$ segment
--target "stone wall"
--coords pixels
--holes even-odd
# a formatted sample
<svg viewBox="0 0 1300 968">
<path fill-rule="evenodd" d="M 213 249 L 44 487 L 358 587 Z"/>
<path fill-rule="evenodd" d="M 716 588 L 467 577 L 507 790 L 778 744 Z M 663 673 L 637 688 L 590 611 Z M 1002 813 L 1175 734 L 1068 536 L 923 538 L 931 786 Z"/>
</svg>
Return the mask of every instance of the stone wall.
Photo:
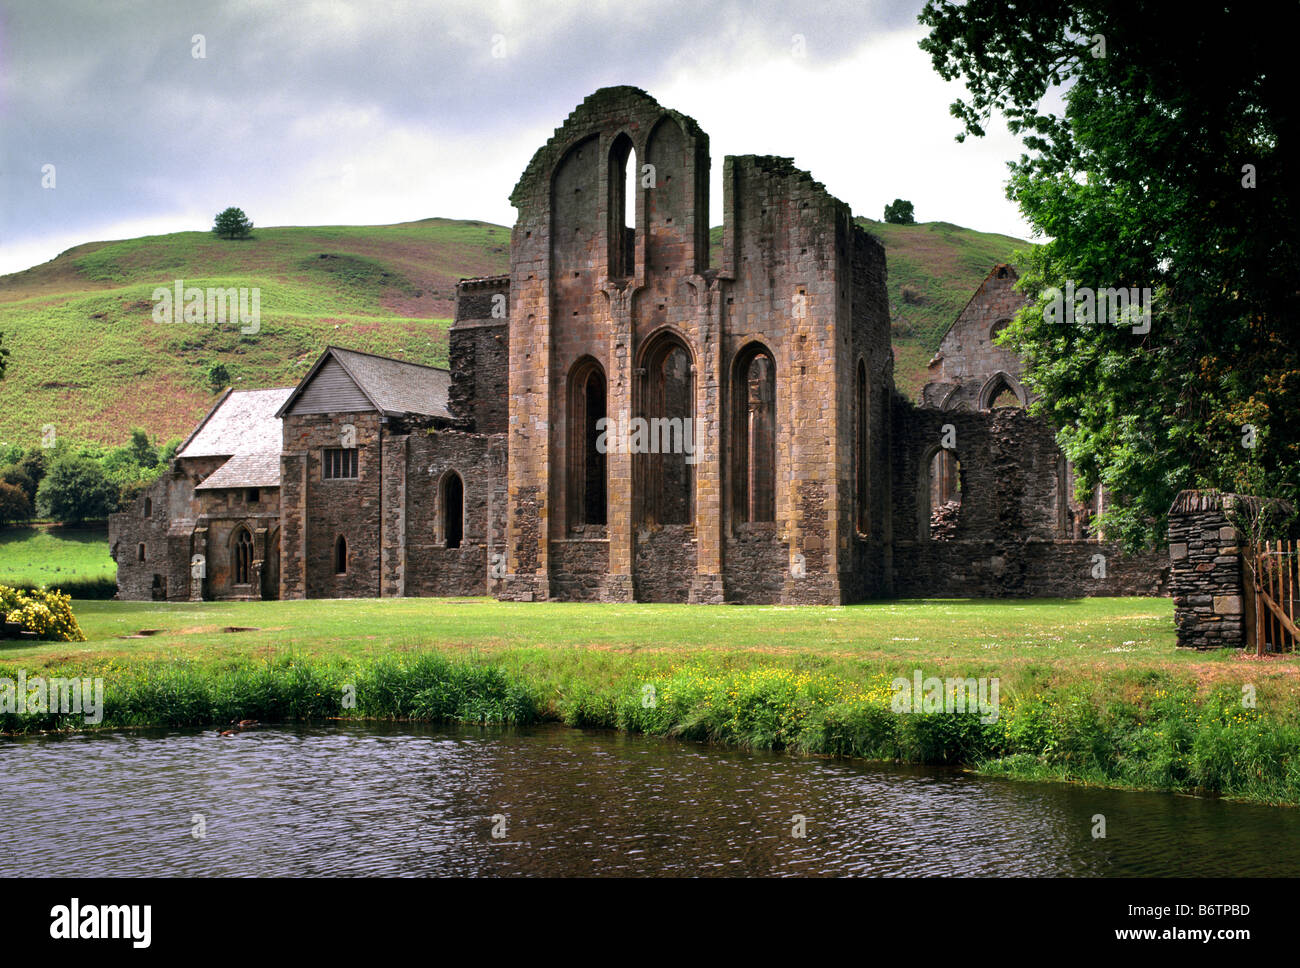
<svg viewBox="0 0 1300 968">
<path fill-rule="evenodd" d="M 1201 648 L 1242 647 L 1245 643 L 1244 613 L 1245 609 L 1241 537 L 1228 519 L 1223 508 L 1225 498 L 1239 499 L 1238 495 L 1225 495 L 1219 492 L 1187 490 L 1179 493 L 1171 508 L 1169 518 L 1170 591 L 1174 600 L 1176 628 L 1179 646 Z"/>
<path fill-rule="evenodd" d="M 381 595 L 381 424 L 377 413 L 288 414 L 283 417 L 284 449 L 281 459 L 281 598 L 304 598 L 374 597 Z M 323 450 L 340 447 L 347 425 L 353 426 L 358 454 L 358 477 L 354 479 L 323 479 Z M 334 570 L 335 543 L 341 535 L 347 543 L 347 569 L 341 574 Z"/>
<path fill-rule="evenodd" d="M 503 495 L 506 471 L 503 437 L 442 430 L 386 440 L 386 451 L 405 457 L 400 473 L 404 481 L 404 573 L 399 592 L 395 575 L 386 575 L 387 593 L 411 596 L 495 594 L 500 589 L 500 579 L 489 574 L 493 555 L 503 551 L 505 516 Z M 454 472 L 463 481 L 463 532 L 460 548 L 448 547 L 444 506 L 446 477 Z"/>
<path fill-rule="evenodd" d="M 455 320 L 449 334 L 449 362 L 451 377 L 449 408 L 465 429 L 488 434 L 503 434 L 507 431 L 509 367 L 508 324 L 509 276 L 462 280 L 457 287 Z"/>
</svg>

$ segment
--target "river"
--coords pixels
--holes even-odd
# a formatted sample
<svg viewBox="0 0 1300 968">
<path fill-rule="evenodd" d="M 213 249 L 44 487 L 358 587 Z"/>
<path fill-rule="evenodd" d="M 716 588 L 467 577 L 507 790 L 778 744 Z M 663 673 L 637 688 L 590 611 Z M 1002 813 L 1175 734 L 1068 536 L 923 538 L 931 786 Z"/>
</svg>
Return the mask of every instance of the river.
<svg viewBox="0 0 1300 968">
<path fill-rule="evenodd" d="M 1295 876 L 1300 873 L 1300 811 L 1165 794 L 1135 793 L 984 778 L 948 769 L 887 767 L 850 761 L 734 751 L 652 738 L 551 727 L 510 730 L 390 724 L 253 729 L 225 738 L 212 731 L 124 731 L 0 739 L 0 829 L 9 848 L 0 852 L 0 876 L 75 875 L 321 876 L 822 875 L 919 876 Z M 1103 815 L 1106 837 L 1092 836 Z"/>
</svg>

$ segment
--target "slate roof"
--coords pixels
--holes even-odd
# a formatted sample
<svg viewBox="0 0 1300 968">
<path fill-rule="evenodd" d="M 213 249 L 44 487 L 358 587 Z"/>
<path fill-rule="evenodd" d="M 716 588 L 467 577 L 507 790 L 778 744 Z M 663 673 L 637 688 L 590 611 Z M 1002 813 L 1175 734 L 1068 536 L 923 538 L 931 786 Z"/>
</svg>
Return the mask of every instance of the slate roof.
<svg viewBox="0 0 1300 968">
<path fill-rule="evenodd" d="M 235 455 L 197 486 L 195 490 L 212 489 L 264 487 L 280 487 L 280 455 L 278 447 L 275 452 L 240 454 Z"/>
<path fill-rule="evenodd" d="M 447 370 L 331 346 L 327 348 L 310 371 L 282 403 L 275 416 L 280 416 L 289 411 L 294 400 L 311 381 L 324 362 L 332 356 L 379 412 L 386 416 L 399 416 L 407 414 L 452 418 L 448 405 L 450 374 Z"/>
<path fill-rule="evenodd" d="M 178 458 L 184 458 L 272 453 L 277 455 L 276 481 L 278 484 L 278 455 L 282 447 L 282 431 L 277 412 L 294 388 L 274 388 L 261 390 L 227 391 L 176 453 Z"/>
</svg>

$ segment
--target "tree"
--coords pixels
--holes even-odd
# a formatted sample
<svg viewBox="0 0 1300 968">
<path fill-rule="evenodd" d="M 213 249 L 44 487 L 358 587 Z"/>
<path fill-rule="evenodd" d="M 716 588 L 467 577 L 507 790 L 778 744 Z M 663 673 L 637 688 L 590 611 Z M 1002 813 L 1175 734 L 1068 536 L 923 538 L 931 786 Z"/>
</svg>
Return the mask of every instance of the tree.
<svg viewBox="0 0 1300 968">
<path fill-rule="evenodd" d="M 234 239 L 248 238 L 252 232 L 253 224 L 241 209 L 234 207 L 229 207 L 215 216 L 213 231 L 219 238 Z"/>
<path fill-rule="evenodd" d="M 884 221 L 893 224 L 915 224 L 914 213 L 914 207 L 912 202 L 896 198 L 892 203 L 887 204 L 884 208 Z"/>
<path fill-rule="evenodd" d="M 39 485 L 37 503 L 41 512 L 56 521 L 76 524 L 86 520 L 101 519 L 116 510 L 118 491 L 97 461 L 85 455 L 68 455 L 56 459 Z"/>
<path fill-rule="evenodd" d="M 0 470 L 0 481 L 18 488 L 23 491 L 29 502 L 34 504 L 37 486 L 37 482 L 20 466 L 15 464 Z"/>
<path fill-rule="evenodd" d="M 1182 488 L 1250 489 L 1266 497 L 1300 498 L 1300 341 L 1296 340 L 1300 270 L 1300 205 L 1297 201 L 1297 105 L 1280 67 L 1291 62 L 1283 31 L 1267 29 L 1243 2 L 1228 2 L 1172 22 L 1167 5 L 1149 0 L 1024 0 L 1011 14 L 1003 1 L 973 0 L 960 7 L 929 0 L 919 19 L 932 30 L 921 42 L 942 78 L 964 80 L 969 96 L 951 106 L 963 129 L 957 139 L 980 135 L 995 110 L 1023 140 L 1026 152 L 1012 164 L 1008 193 L 1045 243 L 1017 256 L 1023 290 L 1032 300 L 998 339 L 1026 359 L 1025 382 L 1041 396 L 1034 410 L 1050 418 L 1086 489 L 1100 482 L 1118 496 L 1102 524 L 1130 547 L 1162 541 L 1171 499 Z M 1092 319 L 1093 325 L 1067 325 L 1057 315 L 1067 283 L 1119 305 L 1116 290 L 1150 291 L 1150 319 Z"/>
<path fill-rule="evenodd" d="M 3 332 L 0 332 L 0 381 L 4 378 L 8 363 L 9 351 L 3 345 Z"/>
<path fill-rule="evenodd" d="M 0 480 L 0 527 L 28 520 L 32 517 L 32 505 L 26 493 L 21 488 Z"/>
<path fill-rule="evenodd" d="M 230 385 L 231 379 L 228 369 L 223 363 L 218 362 L 211 365 L 208 371 L 207 378 L 209 389 L 214 393 L 219 393 L 228 386 Z"/>
<path fill-rule="evenodd" d="M 131 433 L 131 442 L 129 446 L 132 456 L 139 467 L 146 469 L 155 467 L 159 462 L 158 448 L 150 443 L 147 432 L 141 428 L 132 428 Z"/>
</svg>

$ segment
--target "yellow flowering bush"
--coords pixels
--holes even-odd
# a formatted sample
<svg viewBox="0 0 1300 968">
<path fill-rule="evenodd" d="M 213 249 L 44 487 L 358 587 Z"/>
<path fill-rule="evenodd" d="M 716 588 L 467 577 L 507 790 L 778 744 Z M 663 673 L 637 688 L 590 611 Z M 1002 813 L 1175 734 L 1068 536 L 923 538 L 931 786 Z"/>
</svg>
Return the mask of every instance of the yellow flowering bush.
<svg viewBox="0 0 1300 968">
<path fill-rule="evenodd" d="M 34 632 L 40 639 L 50 641 L 85 641 L 85 636 L 72 612 L 70 596 L 58 592 L 43 589 L 24 591 L 0 585 L 0 616 L 5 621 L 19 624 L 27 631 Z"/>
</svg>

